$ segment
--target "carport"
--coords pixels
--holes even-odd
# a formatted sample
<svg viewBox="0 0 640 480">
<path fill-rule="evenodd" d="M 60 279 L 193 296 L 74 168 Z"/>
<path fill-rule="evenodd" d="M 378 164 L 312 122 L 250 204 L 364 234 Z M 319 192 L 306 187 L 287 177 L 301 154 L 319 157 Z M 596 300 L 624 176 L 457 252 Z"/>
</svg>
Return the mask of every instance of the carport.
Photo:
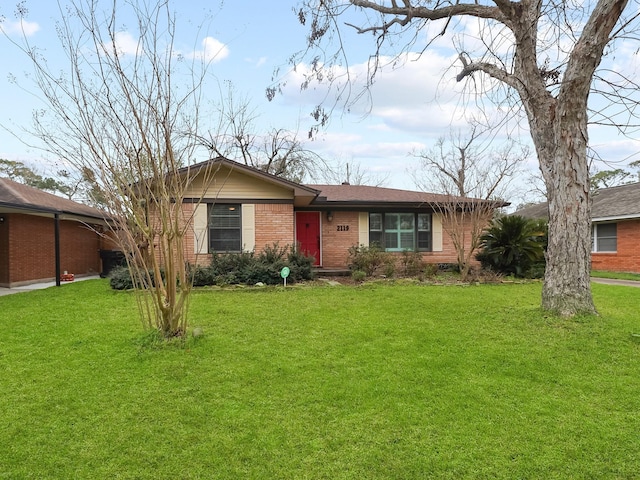
<svg viewBox="0 0 640 480">
<path fill-rule="evenodd" d="M 96 274 L 101 271 L 100 250 L 105 248 L 106 215 L 100 210 L 0 177 L 0 287 L 11 287 L 52 281 L 59 286 L 63 271 L 81 276 Z"/>
</svg>

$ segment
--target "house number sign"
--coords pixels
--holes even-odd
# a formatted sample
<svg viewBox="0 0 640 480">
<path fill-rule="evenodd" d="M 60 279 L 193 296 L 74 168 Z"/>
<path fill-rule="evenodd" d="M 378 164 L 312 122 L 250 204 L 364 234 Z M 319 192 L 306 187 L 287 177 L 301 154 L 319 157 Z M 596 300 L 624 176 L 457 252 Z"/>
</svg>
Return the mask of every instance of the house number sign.
<svg viewBox="0 0 640 480">
<path fill-rule="evenodd" d="M 337 231 L 349 231 L 349 225 L 337 225 Z"/>
</svg>

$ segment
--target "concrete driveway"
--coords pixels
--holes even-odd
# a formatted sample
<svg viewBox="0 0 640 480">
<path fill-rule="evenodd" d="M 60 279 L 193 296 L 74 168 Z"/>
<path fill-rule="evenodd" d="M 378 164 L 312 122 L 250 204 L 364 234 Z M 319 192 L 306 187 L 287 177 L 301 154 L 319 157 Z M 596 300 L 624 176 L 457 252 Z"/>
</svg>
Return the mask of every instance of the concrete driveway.
<svg viewBox="0 0 640 480">
<path fill-rule="evenodd" d="M 42 289 L 56 286 L 55 280 L 50 282 L 38 283 L 16 287 L 10 288 L 6 288 L 0 287 L 0 296 L 8 295 L 18 293 Z M 61 287 L 67 284 L 86 280 L 97 279 L 101 278 L 97 275 L 93 276 L 76 277 L 74 282 L 62 282 Z"/>
<path fill-rule="evenodd" d="M 598 278 L 591 277 L 591 281 L 594 283 L 606 284 L 611 285 L 616 285 L 636 287 L 640 287 L 640 281 L 614 279 Z"/>
</svg>

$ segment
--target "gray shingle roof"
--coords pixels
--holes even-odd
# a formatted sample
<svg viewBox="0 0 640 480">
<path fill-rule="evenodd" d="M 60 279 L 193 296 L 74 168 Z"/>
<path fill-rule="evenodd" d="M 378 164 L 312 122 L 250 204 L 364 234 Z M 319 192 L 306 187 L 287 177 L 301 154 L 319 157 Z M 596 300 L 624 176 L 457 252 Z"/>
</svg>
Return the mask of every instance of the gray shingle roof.
<svg viewBox="0 0 640 480">
<path fill-rule="evenodd" d="M 592 194 L 592 219 L 596 221 L 600 220 L 630 218 L 640 217 L 640 182 L 601 189 Z M 523 216 L 529 218 L 548 218 L 547 203 L 539 203 L 514 212 L 514 214 Z"/>
<path fill-rule="evenodd" d="M 616 217 L 640 217 L 640 183 L 632 183 L 634 184 L 623 185 L 599 190 L 593 195 L 592 214 L 593 219 Z"/>
<path fill-rule="evenodd" d="M 52 213 L 63 213 L 90 217 L 100 219 L 105 219 L 105 213 L 95 208 L 72 201 L 11 180 L 6 178 L 0 178 L 0 206 L 16 208 L 21 208 L 32 211 Z"/>
<path fill-rule="evenodd" d="M 533 219 L 548 219 L 548 210 L 547 201 L 542 203 L 531 205 L 517 210 L 511 215 L 518 215 L 526 218 Z"/>
</svg>

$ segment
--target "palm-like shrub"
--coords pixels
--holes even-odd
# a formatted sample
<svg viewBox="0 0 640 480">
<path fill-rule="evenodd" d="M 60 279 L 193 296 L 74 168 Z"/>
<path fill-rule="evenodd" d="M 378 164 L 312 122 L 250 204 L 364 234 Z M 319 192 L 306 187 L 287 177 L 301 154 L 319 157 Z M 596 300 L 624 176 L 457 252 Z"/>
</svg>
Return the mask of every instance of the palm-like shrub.
<svg viewBox="0 0 640 480">
<path fill-rule="evenodd" d="M 527 219 L 517 215 L 497 218 L 481 237 L 481 248 L 476 258 L 482 263 L 483 267 L 508 275 L 523 276 L 539 276 L 544 269 L 539 267 L 544 266 L 544 253 L 547 235 L 546 222 Z"/>
</svg>

